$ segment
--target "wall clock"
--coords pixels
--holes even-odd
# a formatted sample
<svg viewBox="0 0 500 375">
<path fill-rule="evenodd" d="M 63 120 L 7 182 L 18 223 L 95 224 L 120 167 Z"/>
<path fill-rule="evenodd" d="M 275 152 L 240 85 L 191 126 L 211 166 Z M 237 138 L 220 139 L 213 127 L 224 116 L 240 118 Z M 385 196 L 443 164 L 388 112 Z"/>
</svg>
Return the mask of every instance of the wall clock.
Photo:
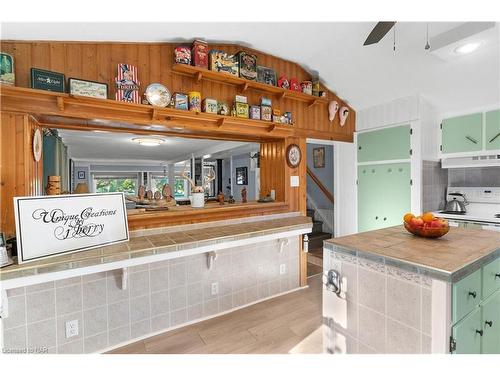
<svg viewBox="0 0 500 375">
<path fill-rule="evenodd" d="M 289 167 L 294 168 L 298 167 L 301 161 L 301 152 L 300 147 L 296 144 L 290 144 L 287 149 L 286 152 L 286 160 Z"/>
<path fill-rule="evenodd" d="M 40 129 L 36 128 L 34 132 L 33 141 L 33 151 L 34 159 L 37 163 L 41 158 L 42 150 L 42 138 Z"/>
</svg>

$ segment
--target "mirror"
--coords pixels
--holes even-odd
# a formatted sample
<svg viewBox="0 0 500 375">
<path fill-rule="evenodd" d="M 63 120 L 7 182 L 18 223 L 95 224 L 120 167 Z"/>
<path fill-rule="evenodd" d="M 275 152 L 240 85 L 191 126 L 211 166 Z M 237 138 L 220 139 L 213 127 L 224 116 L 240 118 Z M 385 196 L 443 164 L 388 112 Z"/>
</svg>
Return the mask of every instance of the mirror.
<svg viewBox="0 0 500 375">
<path fill-rule="evenodd" d="M 231 195 L 237 204 L 242 201 L 241 189 L 245 188 L 248 202 L 260 199 L 259 155 L 261 145 L 257 143 L 146 135 L 140 135 L 129 133 L 98 131 L 82 131 L 46 128 L 44 132 L 43 143 L 43 159 L 44 181 L 46 186 L 50 183 L 51 191 L 47 187 L 46 194 L 69 193 L 87 193 L 124 192 L 126 196 L 140 198 L 142 193 L 144 199 L 127 200 L 127 208 L 132 209 L 143 208 L 148 205 L 143 204 L 145 199 L 163 197 L 165 193 L 164 186 L 169 185 L 169 194 L 174 201 L 173 205 L 189 205 L 193 190 L 192 182 L 197 186 L 204 185 L 205 201 L 217 203 L 219 193 L 223 192 L 226 202 Z"/>
</svg>

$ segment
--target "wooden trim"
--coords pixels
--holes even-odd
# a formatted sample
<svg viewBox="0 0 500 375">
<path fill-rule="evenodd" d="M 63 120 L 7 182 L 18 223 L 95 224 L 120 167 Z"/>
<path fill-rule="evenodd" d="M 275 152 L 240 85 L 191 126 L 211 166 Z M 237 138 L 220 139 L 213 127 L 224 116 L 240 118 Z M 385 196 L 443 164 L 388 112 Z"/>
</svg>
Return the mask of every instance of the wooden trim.
<svg viewBox="0 0 500 375">
<path fill-rule="evenodd" d="M 312 171 L 308 166 L 307 169 L 307 173 L 320 189 L 329 201 L 333 204 L 334 204 L 334 197 L 332 193 L 330 193 L 326 187 L 320 180 Z"/>
</svg>

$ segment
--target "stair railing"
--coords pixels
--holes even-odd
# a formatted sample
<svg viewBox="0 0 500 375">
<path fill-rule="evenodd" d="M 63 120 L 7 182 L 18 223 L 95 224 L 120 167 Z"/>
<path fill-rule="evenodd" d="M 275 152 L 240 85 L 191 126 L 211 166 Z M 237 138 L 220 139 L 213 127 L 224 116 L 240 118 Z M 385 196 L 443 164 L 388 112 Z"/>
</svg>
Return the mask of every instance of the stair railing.
<svg viewBox="0 0 500 375">
<path fill-rule="evenodd" d="M 320 180 L 312 171 L 308 166 L 307 169 L 307 173 L 320 189 L 322 192 L 331 203 L 334 204 L 334 197 L 333 195 Z"/>
</svg>

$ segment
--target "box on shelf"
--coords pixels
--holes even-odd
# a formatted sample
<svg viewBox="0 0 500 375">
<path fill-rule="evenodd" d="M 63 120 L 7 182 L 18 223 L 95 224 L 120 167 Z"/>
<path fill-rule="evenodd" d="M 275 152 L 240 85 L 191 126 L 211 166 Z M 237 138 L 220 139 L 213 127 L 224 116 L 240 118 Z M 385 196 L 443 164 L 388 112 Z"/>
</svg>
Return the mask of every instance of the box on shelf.
<svg viewBox="0 0 500 375">
<path fill-rule="evenodd" d="M 270 106 L 271 108 L 272 104 L 272 100 L 270 98 L 262 97 L 261 98 L 261 103 L 259 103 L 263 106 Z"/>
<path fill-rule="evenodd" d="M 205 98 L 202 102 L 202 111 L 207 113 L 216 114 L 218 113 L 218 105 L 217 100 L 208 98 Z"/>
<path fill-rule="evenodd" d="M 314 78 L 312 82 L 312 95 L 315 96 L 320 96 L 320 82 L 319 78 Z"/>
<path fill-rule="evenodd" d="M 249 108 L 248 104 L 239 102 L 236 102 L 235 105 L 236 113 L 236 117 L 245 118 L 249 118 Z"/>
<path fill-rule="evenodd" d="M 283 118 L 284 118 L 282 122 L 288 124 L 293 124 L 292 117 L 292 113 L 288 111 L 286 112 L 284 112 Z"/>
<path fill-rule="evenodd" d="M 235 98 L 235 102 L 242 103 L 248 104 L 246 103 L 248 103 L 247 98 L 246 96 L 238 95 L 236 95 Z"/>
<path fill-rule="evenodd" d="M 257 78 L 257 56 L 243 51 L 237 53 L 239 65 L 239 76 L 242 78 L 255 81 Z"/>
<path fill-rule="evenodd" d="M 183 93 L 179 93 L 175 92 L 172 97 L 174 104 L 174 108 L 178 109 L 187 110 L 188 110 L 188 95 Z"/>
<path fill-rule="evenodd" d="M 251 119 L 260 120 L 261 118 L 261 110 L 260 106 L 252 105 L 249 109 L 249 118 Z"/>
<path fill-rule="evenodd" d="M 188 108 L 190 111 L 201 112 L 201 93 L 196 91 L 192 91 L 188 93 Z"/>
<path fill-rule="evenodd" d="M 270 84 L 268 85 L 276 86 L 277 81 L 276 76 L 276 74 L 273 69 L 266 67 L 261 66 L 257 66 L 257 81 L 261 83 Z"/>
<path fill-rule="evenodd" d="M 203 68 L 208 69 L 208 43 L 204 41 L 200 40 L 194 40 L 192 46 L 191 53 L 192 51 L 192 61 L 193 65 L 199 67 Z"/>
<path fill-rule="evenodd" d="M 261 119 L 265 121 L 271 121 L 272 119 L 272 107 L 270 106 L 265 105 L 261 105 Z"/>
<path fill-rule="evenodd" d="M 177 64 L 185 64 L 190 65 L 191 63 L 191 50 L 189 47 L 185 46 L 178 46 L 174 48 L 174 62 Z"/>
<path fill-rule="evenodd" d="M 301 84 L 302 92 L 309 95 L 312 95 L 312 82 L 310 81 L 303 81 Z"/>
<path fill-rule="evenodd" d="M 211 50 L 209 53 L 209 69 L 214 71 L 232 74 L 232 75 L 237 76 L 239 75 L 239 70 L 238 57 L 234 55 L 230 55 L 225 52 L 216 50 Z"/>
</svg>

